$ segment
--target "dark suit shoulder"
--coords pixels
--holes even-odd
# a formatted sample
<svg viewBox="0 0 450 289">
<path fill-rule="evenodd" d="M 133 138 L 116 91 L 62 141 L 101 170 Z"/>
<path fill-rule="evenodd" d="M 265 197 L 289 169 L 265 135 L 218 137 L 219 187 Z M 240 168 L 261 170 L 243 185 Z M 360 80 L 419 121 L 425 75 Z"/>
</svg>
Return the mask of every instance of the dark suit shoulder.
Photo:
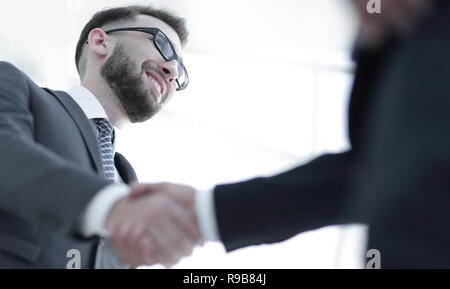
<svg viewBox="0 0 450 289">
<path fill-rule="evenodd" d="M 24 74 L 21 70 L 11 63 L 3 61 L 0 61 L 0 69 L 2 72 L 3 73 L 6 71 L 15 73 L 19 74 L 24 75 Z"/>
<path fill-rule="evenodd" d="M 12 96 L 13 94 L 16 98 L 19 93 L 20 96 L 28 98 L 32 94 L 40 94 L 44 92 L 48 94 L 49 92 L 42 88 L 38 85 L 25 73 L 14 65 L 8 62 L 0 61 L 0 94 Z"/>
<path fill-rule="evenodd" d="M 6 85 L 12 85 L 16 87 L 25 86 L 29 88 L 30 84 L 35 86 L 38 87 L 26 74 L 14 65 L 8 62 L 0 61 L 0 86 L 4 87 Z"/>
<path fill-rule="evenodd" d="M 19 104 L 24 108 L 28 106 L 30 89 L 32 82 L 25 74 L 12 64 L 5 62 L 0 62 L 0 95 L 4 100 L 8 99 L 13 101 L 14 103 Z M 0 103 L 6 109 L 6 104 Z"/>
</svg>

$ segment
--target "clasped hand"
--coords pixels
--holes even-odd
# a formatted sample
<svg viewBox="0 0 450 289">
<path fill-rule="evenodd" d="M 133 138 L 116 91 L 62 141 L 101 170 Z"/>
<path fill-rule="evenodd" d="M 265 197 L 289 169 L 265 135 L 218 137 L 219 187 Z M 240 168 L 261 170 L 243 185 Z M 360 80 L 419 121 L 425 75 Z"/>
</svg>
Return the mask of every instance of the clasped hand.
<svg viewBox="0 0 450 289">
<path fill-rule="evenodd" d="M 167 269 L 176 264 L 181 258 L 192 254 L 194 246 L 204 244 L 198 228 L 194 202 L 194 189 L 190 187 L 165 183 L 163 184 L 140 184 L 132 186 L 129 195 L 116 203 L 108 215 L 106 226 L 110 234 L 110 240 L 117 252 L 123 263 L 136 267 L 142 265 L 163 264 Z"/>
</svg>

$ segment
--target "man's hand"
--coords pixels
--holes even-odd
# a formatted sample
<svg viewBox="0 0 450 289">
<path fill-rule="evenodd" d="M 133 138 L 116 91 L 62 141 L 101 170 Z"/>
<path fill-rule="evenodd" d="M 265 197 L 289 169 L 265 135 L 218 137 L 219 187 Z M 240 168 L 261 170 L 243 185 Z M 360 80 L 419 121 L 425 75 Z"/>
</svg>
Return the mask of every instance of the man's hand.
<svg viewBox="0 0 450 289">
<path fill-rule="evenodd" d="M 195 212 L 193 190 L 186 194 L 172 188 L 174 192 L 164 193 L 158 185 L 144 185 L 133 185 L 129 196 L 119 201 L 113 208 L 108 217 L 106 226 L 111 234 L 111 241 L 123 262 L 132 266 L 162 264 L 167 267 L 171 267 L 179 261 L 182 257 L 190 255 L 194 246 L 203 243 L 198 228 Z"/>
<path fill-rule="evenodd" d="M 431 12 L 433 1 L 425 0 L 381 0 L 381 14 L 370 14 L 367 10 L 367 6 L 370 0 L 351 0 L 359 16 L 360 22 L 360 39 L 363 45 L 375 47 L 383 43 L 386 37 L 392 33 L 401 34 L 409 31 L 417 20 L 425 16 Z"/>
</svg>

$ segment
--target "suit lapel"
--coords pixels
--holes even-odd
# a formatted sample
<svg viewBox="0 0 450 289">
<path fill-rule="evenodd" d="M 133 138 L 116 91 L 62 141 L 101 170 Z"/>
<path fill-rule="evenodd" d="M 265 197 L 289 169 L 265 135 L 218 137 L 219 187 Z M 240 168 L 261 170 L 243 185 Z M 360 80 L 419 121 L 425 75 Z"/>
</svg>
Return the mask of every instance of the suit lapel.
<svg viewBox="0 0 450 289">
<path fill-rule="evenodd" d="M 134 182 L 138 182 L 138 179 L 136 174 L 134 170 L 131 165 L 125 157 L 119 153 L 116 153 L 115 156 L 114 160 L 115 162 L 115 166 L 121 177 L 124 183 L 129 184 Z"/>
<path fill-rule="evenodd" d="M 74 120 L 78 127 L 88 150 L 93 163 L 97 171 L 101 175 L 103 175 L 103 167 L 101 159 L 101 156 L 97 140 L 92 127 L 91 124 L 82 110 L 76 102 L 67 93 L 60 91 L 53 91 L 47 88 L 43 88 L 48 92 L 55 96 Z"/>
</svg>

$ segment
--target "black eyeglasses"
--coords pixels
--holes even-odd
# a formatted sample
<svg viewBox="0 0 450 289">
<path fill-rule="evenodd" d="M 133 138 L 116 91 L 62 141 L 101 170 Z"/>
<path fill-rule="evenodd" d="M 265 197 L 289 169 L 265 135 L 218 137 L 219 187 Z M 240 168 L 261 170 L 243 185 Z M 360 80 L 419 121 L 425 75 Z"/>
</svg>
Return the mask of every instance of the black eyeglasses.
<svg viewBox="0 0 450 289">
<path fill-rule="evenodd" d="M 172 44 L 166 35 L 162 31 L 157 28 L 149 27 L 130 27 L 128 28 L 121 28 L 105 31 L 105 33 L 109 33 L 123 31 L 136 31 L 145 33 L 153 35 L 153 41 L 158 50 L 165 60 L 168 61 L 177 60 L 178 72 L 178 76 L 176 80 L 177 86 L 177 91 L 183 90 L 187 87 L 189 83 L 189 79 L 187 71 L 181 59 L 178 57 Z"/>
</svg>

